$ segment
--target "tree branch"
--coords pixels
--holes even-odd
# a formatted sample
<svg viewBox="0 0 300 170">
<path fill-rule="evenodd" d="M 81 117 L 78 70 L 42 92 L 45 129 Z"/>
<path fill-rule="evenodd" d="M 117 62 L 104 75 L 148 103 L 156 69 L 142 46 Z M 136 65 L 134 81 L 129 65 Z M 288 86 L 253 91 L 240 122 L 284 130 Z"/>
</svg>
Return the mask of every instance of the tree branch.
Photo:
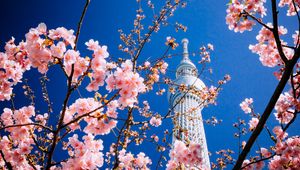
<svg viewBox="0 0 300 170">
<path fill-rule="evenodd" d="M 259 19 L 252 15 L 246 11 L 243 11 L 242 15 L 243 14 L 244 14 L 248 16 L 264 27 L 271 31 L 273 31 L 273 28 L 270 27 L 264 23 Z"/>
<path fill-rule="evenodd" d="M 72 82 L 74 71 L 74 64 L 72 64 L 72 67 L 70 76 L 68 76 L 68 88 L 67 92 L 63 105 L 62 113 L 61 114 L 57 129 L 54 133 L 53 138 L 52 144 L 48 154 L 47 164 L 45 169 L 48 170 L 51 168 L 52 164 L 52 157 L 54 153 L 55 148 L 57 143 L 58 136 L 62 125 L 63 125 L 64 116 L 66 111 L 67 106 L 70 96 L 74 89 L 72 87 Z M 77 48 L 78 39 L 80 34 L 81 27 L 82 25 L 83 19 L 87 10 L 87 8 L 90 2 L 90 0 L 86 0 L 86 3 L 82 12 L 78 25 L 76 34 L 74 50 L 78 49 Z"/>
<path fill-rule="evenodd" d="M 18 127 L 27 126 L 38 126 L 48 130 L 51 132 L 53 132 L 55 131 L 50 128 L 41 124 L 35 123 L 25 123 L 27 124 L 22 124 L 10 125 L 0 128 L 0 130 L 4 130 L 8 128 Z"/>
<path fill-rule="evenodd" d="M 280 38 L 279 39 L 278 26 L 278 20 L 277 15 L 278 13 L 276 5 L 277 5 L 276 0 L 272 0 L 272 12 L 273 24 L 273 28 L 272 30 L 273 34 L 277 47 L 279 54 L 285 65 L 286 63 L 287 65 L 288 60 L 285 55 L 283 51 L 283 50 Z"/>
<path fill-rule="evenodd" d="M 248 141 L 247 142 L 245 147 L 242 152 L 239 156 L 237 161 L 233 169 L 233 170 L 237 170 L 241 169 L 242 164 L 257 138 L 263 129 L 265 124 L 273 109 L 278 99 L 289 79 L 290 75 L 292 72 L 294 67 L 298 60 L 300 53 L 300 49 L 298 48 L 292 59 L 293 60 L 288 61 L 288 62 L 285 67 L 285 70 L 280 81 L 277 86 L 264 111 L 261 117 L 257 126 L 251 135 Z"/>
<path fill-rule="evenodd" d="M 276 154 L 272 154 L 271 156 L 260 159 L 252 162 L 242 167 L 241 169 L 243 169 L 253 164 L 263 161 L 273 158 Z"/>
<path fill-rule="evenodd" d="M 0 152 L 0 153 L 2 157 L 6 167 L 8 168 L 6 169 L 13 170 L 13 168 L 11 164 L 11 163 L 6 160 L 3 152 L 2 151 L 1 149 Z"/>
</svg>

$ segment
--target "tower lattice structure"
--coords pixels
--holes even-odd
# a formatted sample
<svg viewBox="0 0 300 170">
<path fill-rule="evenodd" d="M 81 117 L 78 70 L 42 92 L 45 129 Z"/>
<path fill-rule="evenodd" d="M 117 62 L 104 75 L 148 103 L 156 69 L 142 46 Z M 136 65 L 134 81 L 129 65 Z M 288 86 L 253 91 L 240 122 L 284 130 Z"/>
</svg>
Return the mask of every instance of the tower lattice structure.
<svg viewBox="0 0 300 170">
<path fill-rule="evenodd" d="M 181 85 L 185 85 L 188 89 L 192 87 L 198 90 L 205 88 L 205 84 L 198 77 L 198 71 L 196 67 L 189 58 L 188 47 L 188 39 L 182 39 L 183 51 L 183 58 L 180 63 L 176 70 L 176 78 L 170 88 L 176 89 L 174 93 L 168 93 L 168 98 L 170 109 L 173 109 L 173 112 L 176 116 L 175 125 L 174 123 L 173 144 L 176 139 L 187 142 L 201 144 L 202 167 L 206 169 L 210 169 L 210 164 L 205 133 L 203 123 L 202 115 L 201 113 L 204 106 L 204 102 L 199 96 L 194 93 L 188 91 L 184 91 L 179 89 Z"/>
</svg>

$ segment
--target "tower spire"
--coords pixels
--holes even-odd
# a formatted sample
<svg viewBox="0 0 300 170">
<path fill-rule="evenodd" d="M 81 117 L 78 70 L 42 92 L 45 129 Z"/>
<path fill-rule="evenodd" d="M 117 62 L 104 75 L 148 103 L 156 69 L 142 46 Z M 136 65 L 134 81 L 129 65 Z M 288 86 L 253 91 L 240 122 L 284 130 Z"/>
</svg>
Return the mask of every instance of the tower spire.
<svg viewBox="0 0 300 170">
<path fill-rule="evenodd" d="M 183 57 L 179 65 L 176 70 L 176 78 L 178 78 L 180 76 L 186 76 L 188 75 L 197 77 L 197 73 L 198 71 L 196 67 L 189 58 L 188 45 L 189 42 L 187 38 L 183 38 L 181 42 L 183 47 L 183 54 L 182 52 Z"/>
<path fill-rule="evenodd" d="M 189 60 L 188 45 L 189 42 L 187 38 L 183 38 L 185 39 L 181 39 L 183 40 L 181 41 L 183 45 L 183 60 Z"/>
<path fill-rule="evenodd" d="M 198 78 L 197 68 L 196 67 L 189 58 L 188 47 L 188 39 L 184 38 L 182 41 L 183 51 L 183 58 L 178 66 L 176 70 L 176 78 L 173 85 L 171 85 L 171 88 L 175 89 L 175 93 L 168 92 L 168 99 L 170 104 L 170 108 L 174 109 L 174 115 L 176 115 L 176 125 L 174 125 L 173 144 L 178 138 L 185 142 L 200 144 L 201 146 L 200 152 L 200 156 L 202 159 L 201 165 L 196 165 L 203 169 L 211 170 L 208 151 L 205 133 L 202 116 L 202 110 L 204 107 L 204 102 L 200 95 L 191 91 L 183 92 L 179 87 L 183 84 L 189 88 L 191 87 L 196 89 L 200 91 L 206 87 L 204 83 Z M 187 169 L 194 169 L 194 167 L 188 166 Z M 183 133 L 182 130 L 183 130 L 189 133 Z"/>
</svg>

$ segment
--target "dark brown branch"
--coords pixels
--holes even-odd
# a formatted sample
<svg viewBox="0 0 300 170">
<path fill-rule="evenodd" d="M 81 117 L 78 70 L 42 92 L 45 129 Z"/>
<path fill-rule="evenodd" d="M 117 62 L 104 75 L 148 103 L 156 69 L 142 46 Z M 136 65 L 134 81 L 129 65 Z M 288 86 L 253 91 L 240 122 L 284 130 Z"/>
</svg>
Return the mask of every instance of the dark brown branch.
<svg viewBox="0 0 300 170">
<path fill-rule="evenodd" d="M 25 123 L 27 124 L 22 124 L 10 125 L 0 128 L 0 130 L 4 130 L 4 129 L 16 127 L 29 126 L 38 126 L 48 130 L 51 132 L 55 132 L 50 128 L 41 124 L 35 123 Z"/>
<path fill-rule="evenodd" d="M 41 147 L 38 143 L 38 142 L 35 138 L 32 132 L 31 133 L 31 137 L 33 140 L 35 144 L 35 145 L 41 152 L 46 153 L 47 153 L 47 150 L 46 149 Z"/>
<path fill-rule="evenodd" d="M 263 161 L 273 158 L 276 154 L 272 154 L 271 156 L 257 160 L 258 161 L 254 161 L 242 167 L 241 169 L 243 169 L 253 164 Z"/>
<path fill-rule="evenodd" d="M 287 45 L 283 45 L 282 43 L 282 47 L 290 48 L 291 49 L 296 50 L 296 47 L 291 46 Z"/>
<path fill-rule="evenodd" d="M 270 27 L 257 18 L 246 11 L 245 11 L 241 14 L 244 14 L 248 16 L 264 27 L 271 31 L 273 31 L 273 28 Z"/>
<path fill-rule="evenodd" d="M 116 92 L 114 96 L 113 96 L 103 105 L 102 105 L 99 107 L 91 111 L 81 115 L 75 118 L 69 122 L 61 126 L 59 129 L 60 130 L 70 125 L 71 124 L 76 122 L 85 117 L 90 115 L 92 113 L 102 108 L 112 101 L 114 98 L 118 96 L 119 91 L 117 92 Z"/>
<path fill-rule="evenodd" d="M 35 170 L 37 170 L 37 169 L 32 161 L 32 159 L 31 161 L 29 155 L 25 155 L 26 157 L 26 159 L 29 165 Z"/>
<path fill-rule="evenodd" d="M 1 149 L 0 152 L 0 153 L 2 157 L 6 167 L 8 168 L 6 169 L 13 170 L 13 168 L 11 164 L 11 163 L 6 160 L 3 152 L 2 151 Z"/>
<path fill-rule="evenodd" d="M 265 128 L 267 132 L 270 137 L 270 138 L 275 144 L 277 141 L 271 133 L 271 132 L 267 126 L 265 126 Z"/>
<path fill-rule="evenodd" d="M 298 48 L 292 59 L 285 65 L 285 71 L 284 71 L 281 79 L 278 84 L 263 113 L 256 128 L 255 129 L 248 140 L 244 149 L 241 154 L 240 154 L 236 163 L 233 169 L 234 170 L 238 170 L 241 168 L 242 164 L 257 138 L 263 129 L 267 120 L 271 113 L 278 99 L 289 79 L 290 75 L 292 72 L 295 65 L 296 64 L 300 54 L 300 49 Z"/>
<path fill-rule="evenodd" d="M 49 150 L 46 168 L 44 169 L 48 170 L 51 168 L 52 164 L 52 157 L 54 153 L 55 148 L 57 143 L 58 137 L 61 127 L 63 124 L 63 122 L 66 110 L 70 96 L 74 89 L 72 87 L 72 82 L 74 71 L 74 64 L 72 64 L 72 67 L 70 76 L 68 76 L 68 88 L 66 96 L 64 100 L 63 107 L 58 124 L 57 129 L 54 133 L 53 135 L 53 139 L 50 150 Z M 83 19 L 87 10 L 87 8 L 90 2 L 90 0 L 86 0 L 86 3 L 82 12 L 78 25 L 76 34 L 74 50 L 78 49 L 77 48 L 78 39 L 80 34 L 81 27 L 82 25 Z"/>
<path fill-rule="evenodd" d="M 124 135 L 124 131 L 125 127 L 127 129 L 130 125 L 128 124 L 131 124 L 132 118 L 132 113 L 133 109 L 131 107 L 128 112 L 128 116 L 126 121 L 123 125 L 121 129 L 117 138 L 117 140 L 115 148 L 115 162 L 113 168 L 114 170 L 118 168 L 119 166 L 120 161 L 119 161 L 118 157 L 119 151 L 118 153 L 118 148 L 120 144 L 122 135 Z"/>
<path fill-rule="evenodd" d="M 80 33 L 83 21 L 85 15 L 89 4 L 90 2 L 90 0 L 86 0 L 86 2 L 84 8 L 82 12 L 82 14 L 78 23 L 77 27 L 76 36 L 74 44 L 75 44 L 74 49 L 75 50 L 77 49 L 77 45 L 79 38 Z"/>
<path fill-rule="evenodd" d="M 296 119 L 297 117 L 298 111 L 296 110 L 293 115 L 293 117 L 289 122 L 283 129 L 284 133 Z"/>
<path fill-rule="evenodd" d="M 273 28 L 272 30 L 273 34 L 276 44 L 279 54 L 281 58 L 285 65 L 287 64 L 288 60 L 285 55 L 282 47 L 281 41 L 279 36 L 278 27 L 278 13 L 276 5 L 277 6 L 276 0 L 272 0 L 272 10 L 273 24 Z"/>
</svg>

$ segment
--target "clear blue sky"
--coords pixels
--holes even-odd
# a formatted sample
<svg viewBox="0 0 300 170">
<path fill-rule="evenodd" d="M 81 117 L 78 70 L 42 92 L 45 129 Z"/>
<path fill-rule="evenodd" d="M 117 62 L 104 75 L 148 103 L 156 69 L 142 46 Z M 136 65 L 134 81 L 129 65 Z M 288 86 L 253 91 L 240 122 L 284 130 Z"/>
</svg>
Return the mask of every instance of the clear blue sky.
<svg viewBox="0 0 300 170">
<path fill-rule="evenodd" d="M 228 30 L 225 23 L 226 7 L 227 1 L 213 0 L 190 0 L 187 7 L 177 11 L 171 21 L 177 21 L 189 27 L 186 33 L 181 32 L 176 33 L 172 27 L 162 28 L 160 33 L 153 35 L 152 41 L 145 49 L 141 56 L 143 59 L 160 57 L 166 48 L 164 44 L 166 36 L 174 36 L 179 42 L 183 38 L 188 38 L 190 43 L 189 46 L 190 51 L 196 50 L 203 44 L 211 43 L 215 45 L 215 50 L 212 54 L 212 63 L 208 66 L 213 69 L 214 75 L 205 74 L 200 78 L 209 86 L 212 84 L 210 78 L 216 83 L 217 79 L 222 79 L 225 74 L 230 74 L 232 78 L 231 82 L 225 86 L 218 99 L 218 105 L 203 109 L 203 117 L 206 118 L 213 116 L 223 120 L 222 124 L 215 127 L 205 125 L 209 150 L 213 153 L 211 161 L 217 159 L 213 151 L 229 148 L 237 151 L 237 139 L 233 139 L 234 128 L 231 126 L 238 117 L 244 118 L 248 121 L 249 117 L 240 110 L 239 104 L 245 97 L 254 97 L 255 112 L 262 113 L 270 97 L 278 82 L 273 75 L 274 69 L 263 67 L 259 61 L 257 55 L 251 53 L 248 49 L 250 43 L 256 43 L 255 37 L 260 26 L 253 30 L 255 31 L 238 34 Z M 13 35 L 18 42 L 23 39 L 29 28 L 35 27 L 41 22 L 47 23 L 48 28 L 55 28 L 61 26 L 75 30 L 85 2 L 84 0 L 62 0 L 41 1 L 29 0 L 25 1 L 15 0 L 0 1 L 0 15 L 1 19 L 0 36 L 0 49 L 3 50 L 4 43 Z M 119 38 L 118 29 L 122 28 L 126 34 L 131 29 L 137 5 L 135 0 L 112 0 L 106 1 L 92 0 L 84 20 L 79 41 L 79 49 L 83 55 L 89 55 L 85 49 L 84 43 L 90 39 L 99 40 L 100 44 L 107 45 L 110 54 L 114 57 L 128 57 L 118 51 L 117 48 L 120 42 Z M 49 86 L 50 98 L 52 98 L 57 112 L 61 108 L 62 96 L 65 90 L 63 86 L 65 82 L 62 76 L 55 73 L 55 71 L 49 71 L 48 74 L 53 84 Z M 168 107 L 166 96 L 157 97 L 153 95 L 143 96 L 148 99 L 151 105 L 153 110 L 163 114 L 167 111 Z M 31 81 L 31 85 L 36 88 L 37 96 L 39 95 L 38 74 L 34 72 L 26 73 L 26 75 Z M 265 138 L 267 135 L 264 131 L 259 138 L 259 144 L 266 147 L 271 141 Z M 174 70 L 179 62 L 180 57 L 176 57 L 171 59 L 167 60 L 170 66 L 170 70 Z M 288 27 L 288 28 L 295 28 L 297 23 L 293 20 L 282 20 L 278 21 Z M 21 96 L 16 99 L 17 108 L 28 104 Z M 156 152 L 154 154 L 152 148 L 148 147 L 144 152 L 149 153 L 153 160 L 153 165 L 156 166 L 155 158 Z M 299 127 L 291 126 L 290 134 L 299 134 Z M 171 125 L 168 121 L 164 127 L 156 129 L 157 133 L 163 129 L 168 128 L 171 130 Z M 147 147 L 138 147 L 134 146 L 130 148 L 134 152 L 142 150 Z M 37 101 L 42 111 L 45 111 L 45 103 Z M 112 141 L 111 137 L 104 137 L 106 146 Z M 0 103 L 0 110 L 5 106 L 9 106 L 9 103 Z M 272 118 L 268 123 L 272 125 L 276 124 L 273 115 Z M 190 57 L 194 62 L 198 61 L 197 57 Z M 174 78 L 174 71 L 167 74 Z M 180 52 L 180 46 L 174 53 Z M 88 93 L 84 93 L 83 96 L 88 96 Z M 290 43 L 290 37 L 286 40 Z M 280 12 L 285 13 L 286 9 Z M 290 29 L 290 33 L 295 32 Z M 145 19 L 149 21 L 150 17 Z"/>
</svg>

